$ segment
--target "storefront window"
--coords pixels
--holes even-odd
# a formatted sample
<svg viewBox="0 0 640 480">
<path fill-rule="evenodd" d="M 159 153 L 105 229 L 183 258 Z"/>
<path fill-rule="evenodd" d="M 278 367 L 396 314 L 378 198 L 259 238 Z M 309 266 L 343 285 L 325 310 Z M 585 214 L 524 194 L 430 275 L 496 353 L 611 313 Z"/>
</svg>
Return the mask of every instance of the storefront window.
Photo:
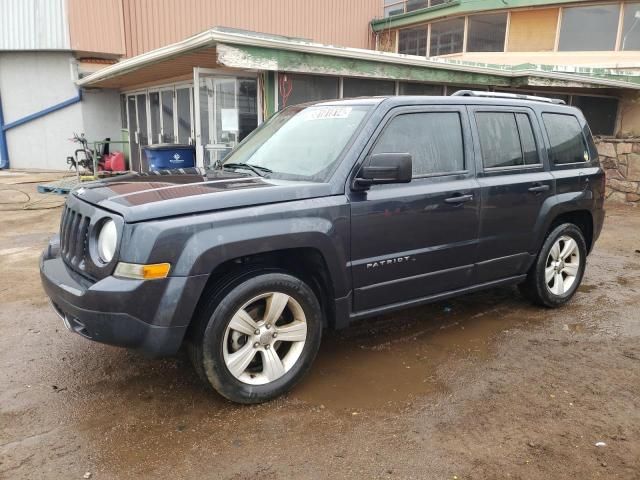
<svg viewBox="0 0 640 480">
<path fill-rule="evenodd" d="M 198 112 L 200 120 L 200 129 L 198 139 L 198 148 L 201 153 L 205 167 L 210 167 L 221 162 L 230 153 L 233 148 L 258 126 L 257 83 L 256 78 L 238 78 L 205 73 L 200 73 L 199 78 Z"/>
<path fill-rule="evenodd" d="M 343 98 L 366 96 L 395 95 L 395 81 L 362 79 L 356 78 L 344 78 L 343 83 Z"/>
<path fill-rule="evenodd" d="M 162 143 L 170 143 L 174 141 L 174 132 L 173 109 L 174 92 L 172 88 L 171 90 L 162 90 L 161 93 L 162 119 Z"/>
<path fill-rule="evenodd" d="M 399 35 L 398 53 L 422 56 L 426 56 L 427 42 L 427 28 L 426 27 L 412 29 L 400 30 Z"/>
<path fill-rule="evenodd" d="M 574 96 L 571 104 L 581 109 L 590 126 L 593 134 L 600 135 L 613 135 L 615 132 L 615 127 L 618 108 L 618 100 L 614 98 L 583 96 Z"/>
<path fill-rule="evenodd" d="M 618 28 L 620 8 L 619 4 L 564 8 L 562 14 L 562 21 L 558 51 L 611 51 L 615 49 Z"/>
<path fill-rule="evenodd" d="M 150 120 L 151 134 L 150 143 L 160 143 L 160 96 L 159 92 L 150 92 L 149 95 Z"/>
<path fill-rule="evenodd" d="M 507 19 L 507 13 L 499 13 L 501 14 L 474 15 L 468 17 L 468 27 L 467 52 L 500 52 L 504 51 Z"/>
<path fill-rule="evenodd" d="M 443 87 L 439 85 L 427 84 L 411 82 L 401 82 L 399 85 L 399 95 L 443 95 Z"/>
<path fill-rule="evenodd" d="M 330 76 L 307 75 L 286 73 L 281 73 L 279 76 L 278 103 L 280 110 L 284 107 L 312 101 L 327 100 L 339 98 L 339 78 Z"/>
<path fill-rule="evenodd" d="M 463 48 L 464 30 L 465 18 L 454 19 L 431 24 L 430 51 L 430 56 L 434 56 L 450 54 L 462 52 Z"/>
</svg>

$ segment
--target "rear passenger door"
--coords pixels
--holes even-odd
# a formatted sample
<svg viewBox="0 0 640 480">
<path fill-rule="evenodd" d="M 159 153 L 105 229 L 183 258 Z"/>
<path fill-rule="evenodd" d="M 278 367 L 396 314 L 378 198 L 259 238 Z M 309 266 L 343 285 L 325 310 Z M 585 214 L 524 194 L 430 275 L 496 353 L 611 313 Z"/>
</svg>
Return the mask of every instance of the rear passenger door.
<svg viewBox="0 0 640 480">
<path fill-rule="evenodd" d="M 540 127 L 533 111 L 527 108 L 488 107 L 469 107 L 471 119 L 474 124 L 474 139 L 481 199 L 480 226 L 476 283 L 485 283 L 525 273 L 534 252 L 534 227 L 546 200 L 554 194 L 554 179 L 547 169 Z"/>
<path fill-rule="evenodd" d="M 413 162 L 413 176 L 410 184 L 376 185 L 365 191 L 350 191 L 351 213 L 351 261 L 354 289 L 354 311 L 360 312 L 396 304 L 402 304 L 444 292 L 463 288 L 472 284 L 477 242 L 479 203 L 470 127 L 465 107 L 449 106 L 395 108 L 389 112 L 366 149 L 367 154 L 378 153 L 411 153 Z"/>
</svg>

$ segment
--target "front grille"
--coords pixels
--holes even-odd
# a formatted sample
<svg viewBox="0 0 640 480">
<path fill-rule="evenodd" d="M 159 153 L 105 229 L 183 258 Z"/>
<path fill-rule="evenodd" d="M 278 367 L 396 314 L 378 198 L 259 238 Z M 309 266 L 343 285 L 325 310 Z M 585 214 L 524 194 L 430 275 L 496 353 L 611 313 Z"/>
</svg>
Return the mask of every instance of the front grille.
<svg viewBox="0 0 640 480">
<path fill-rule="evenodd" d="M 67 264 L 76 269 L 82 271 L 86 271 L 86 263 L 88 252 L 88 236 L 90 217 L 84 216 L 80 213 L 72 208 L 66 206 L 62 216 L 60 230 L 60 250 L 62 258 Z"/>
</svg>

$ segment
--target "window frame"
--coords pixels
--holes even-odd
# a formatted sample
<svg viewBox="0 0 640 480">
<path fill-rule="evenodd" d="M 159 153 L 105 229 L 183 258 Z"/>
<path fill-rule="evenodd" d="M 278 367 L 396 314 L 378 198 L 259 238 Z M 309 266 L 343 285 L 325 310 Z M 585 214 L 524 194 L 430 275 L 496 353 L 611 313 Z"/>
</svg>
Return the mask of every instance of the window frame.
<svg viewBox="0 0 640 480">
<path fill-rule="evenodd" d="M 476 153 L 476 168 L 479 176 L 488 176 L 504 174 L 523 173 L 542 171 L 547 169 L 549 164 L 545 147 L 546 146 L 540 127 L 537 116 L 532 108 L 526 107 L 492 106 L 468 106 L 470 120 L 473 126 L 474 146 Z M 539 162 L 535 164 L 495 167 L 485 167 L 480 138 L 480 132 L 477 120 L 476 113 L 513 113 L 515 121 L 515 114 L 521 113 L 528 116 L 531 126 Z M 524 162 L 524 154 L 522 142 L 519 129 L 517 130 Z M 516 128 L 518 128 L 517 121 L 516 122 Z"/>
<path fill-rule="evenodd" d="M 544 133 L 546 154 L 548 159 L 548 163 L 550 170 L 559 170 L 585 168 L 591 166 L 598 157 L 592 158 L 588 140 L 585 135 L 585 126 L 589 128 L 585 120 L 579 115 L 569 112 L 546 109 L 539 111 L 541 126 Z M 587 161 L 575 162 L 556 164 L 551 157 L 551 152 L 552 146 L 543 115 L 549 114 L 569 116 L 576 119 L 580 128 L 580 132 L 585 149 L 589 155 L 589 160 Z"/>
<path fill-rule="evenodd" d="M 556 34 L 556 52 L 604 52 L 619 51 L 619 44 L 620 34 L 623 22 L 622 17 L 625 4 L 630 2 L 617 1 L 615 2 L 598 2 L 586 4 L 578 4 L 561 7 L 561 15 L 559 15 L 559 23 Z M 595 49 L 581 50 L 561 49 L 562 30 L 564 25 L 565 17 L 567 11 L 572 10 L 602 7 L 609 7 L 609 6 L 618 8 L 616 24 L 616 29 L 614 34 L 613 49 Z"/>
<path fill-rule="evenodd" d="M 392 108 L 384 117 L 380 123 L 378 129 L 373 133 L 367 146 L 364 150 L 364 154 L 355 171 L 358 172 L 368 157 L 372 154 L 380 139 L 393 120 L 399 116 L 408 114 L 435 113 L 457 113 L 460 117 L 464 169 L 448 172 L 437 172 L 413 176 L 410 183 L 420 180 L 439 178 L 456 177 L 460 179 L 473 177 L 475 174 L 475 164 L 473 160 L 473 139 L 469 122 L 468 114 L 464 106 L 448 105 L 416 105 L 414 106 L 401 106 Z"/>
<path fill-rule="evenodd" d="M 507 46 L 509 25 L 510 21 L 510 11 L 504 10 L 492 11 L 488 12 L 471 14 L 466 16 L 465 27 L 464 53 L 494 53 L 505 52 Z M 469 50 L 471 23 L 475 17 L 476 18 L 491 16 L 498 16 L 503 14 L 505 18 L 505 29 L 502 41 L 502 48 L 498 50 Z"/>
</svg>

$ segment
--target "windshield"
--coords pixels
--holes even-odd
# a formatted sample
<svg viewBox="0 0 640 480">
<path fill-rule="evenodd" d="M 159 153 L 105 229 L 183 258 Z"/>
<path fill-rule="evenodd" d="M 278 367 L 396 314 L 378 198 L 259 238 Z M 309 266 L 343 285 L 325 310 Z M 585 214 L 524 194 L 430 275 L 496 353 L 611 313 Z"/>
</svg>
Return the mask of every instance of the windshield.
<svg viewBox="0 0 640 480">
<path fill-rule="evenodd" d="M 370 106 L 334 106 L 323 105 L 307 107 L 291 107 L 279 113 L 257 130 L 234 150 L 224 161 L 223 168 L 228 168 L 255 172 L 273 178 L 322 182 L 328 180 L 341 153 L 370 109 Z"/>
</svg>

